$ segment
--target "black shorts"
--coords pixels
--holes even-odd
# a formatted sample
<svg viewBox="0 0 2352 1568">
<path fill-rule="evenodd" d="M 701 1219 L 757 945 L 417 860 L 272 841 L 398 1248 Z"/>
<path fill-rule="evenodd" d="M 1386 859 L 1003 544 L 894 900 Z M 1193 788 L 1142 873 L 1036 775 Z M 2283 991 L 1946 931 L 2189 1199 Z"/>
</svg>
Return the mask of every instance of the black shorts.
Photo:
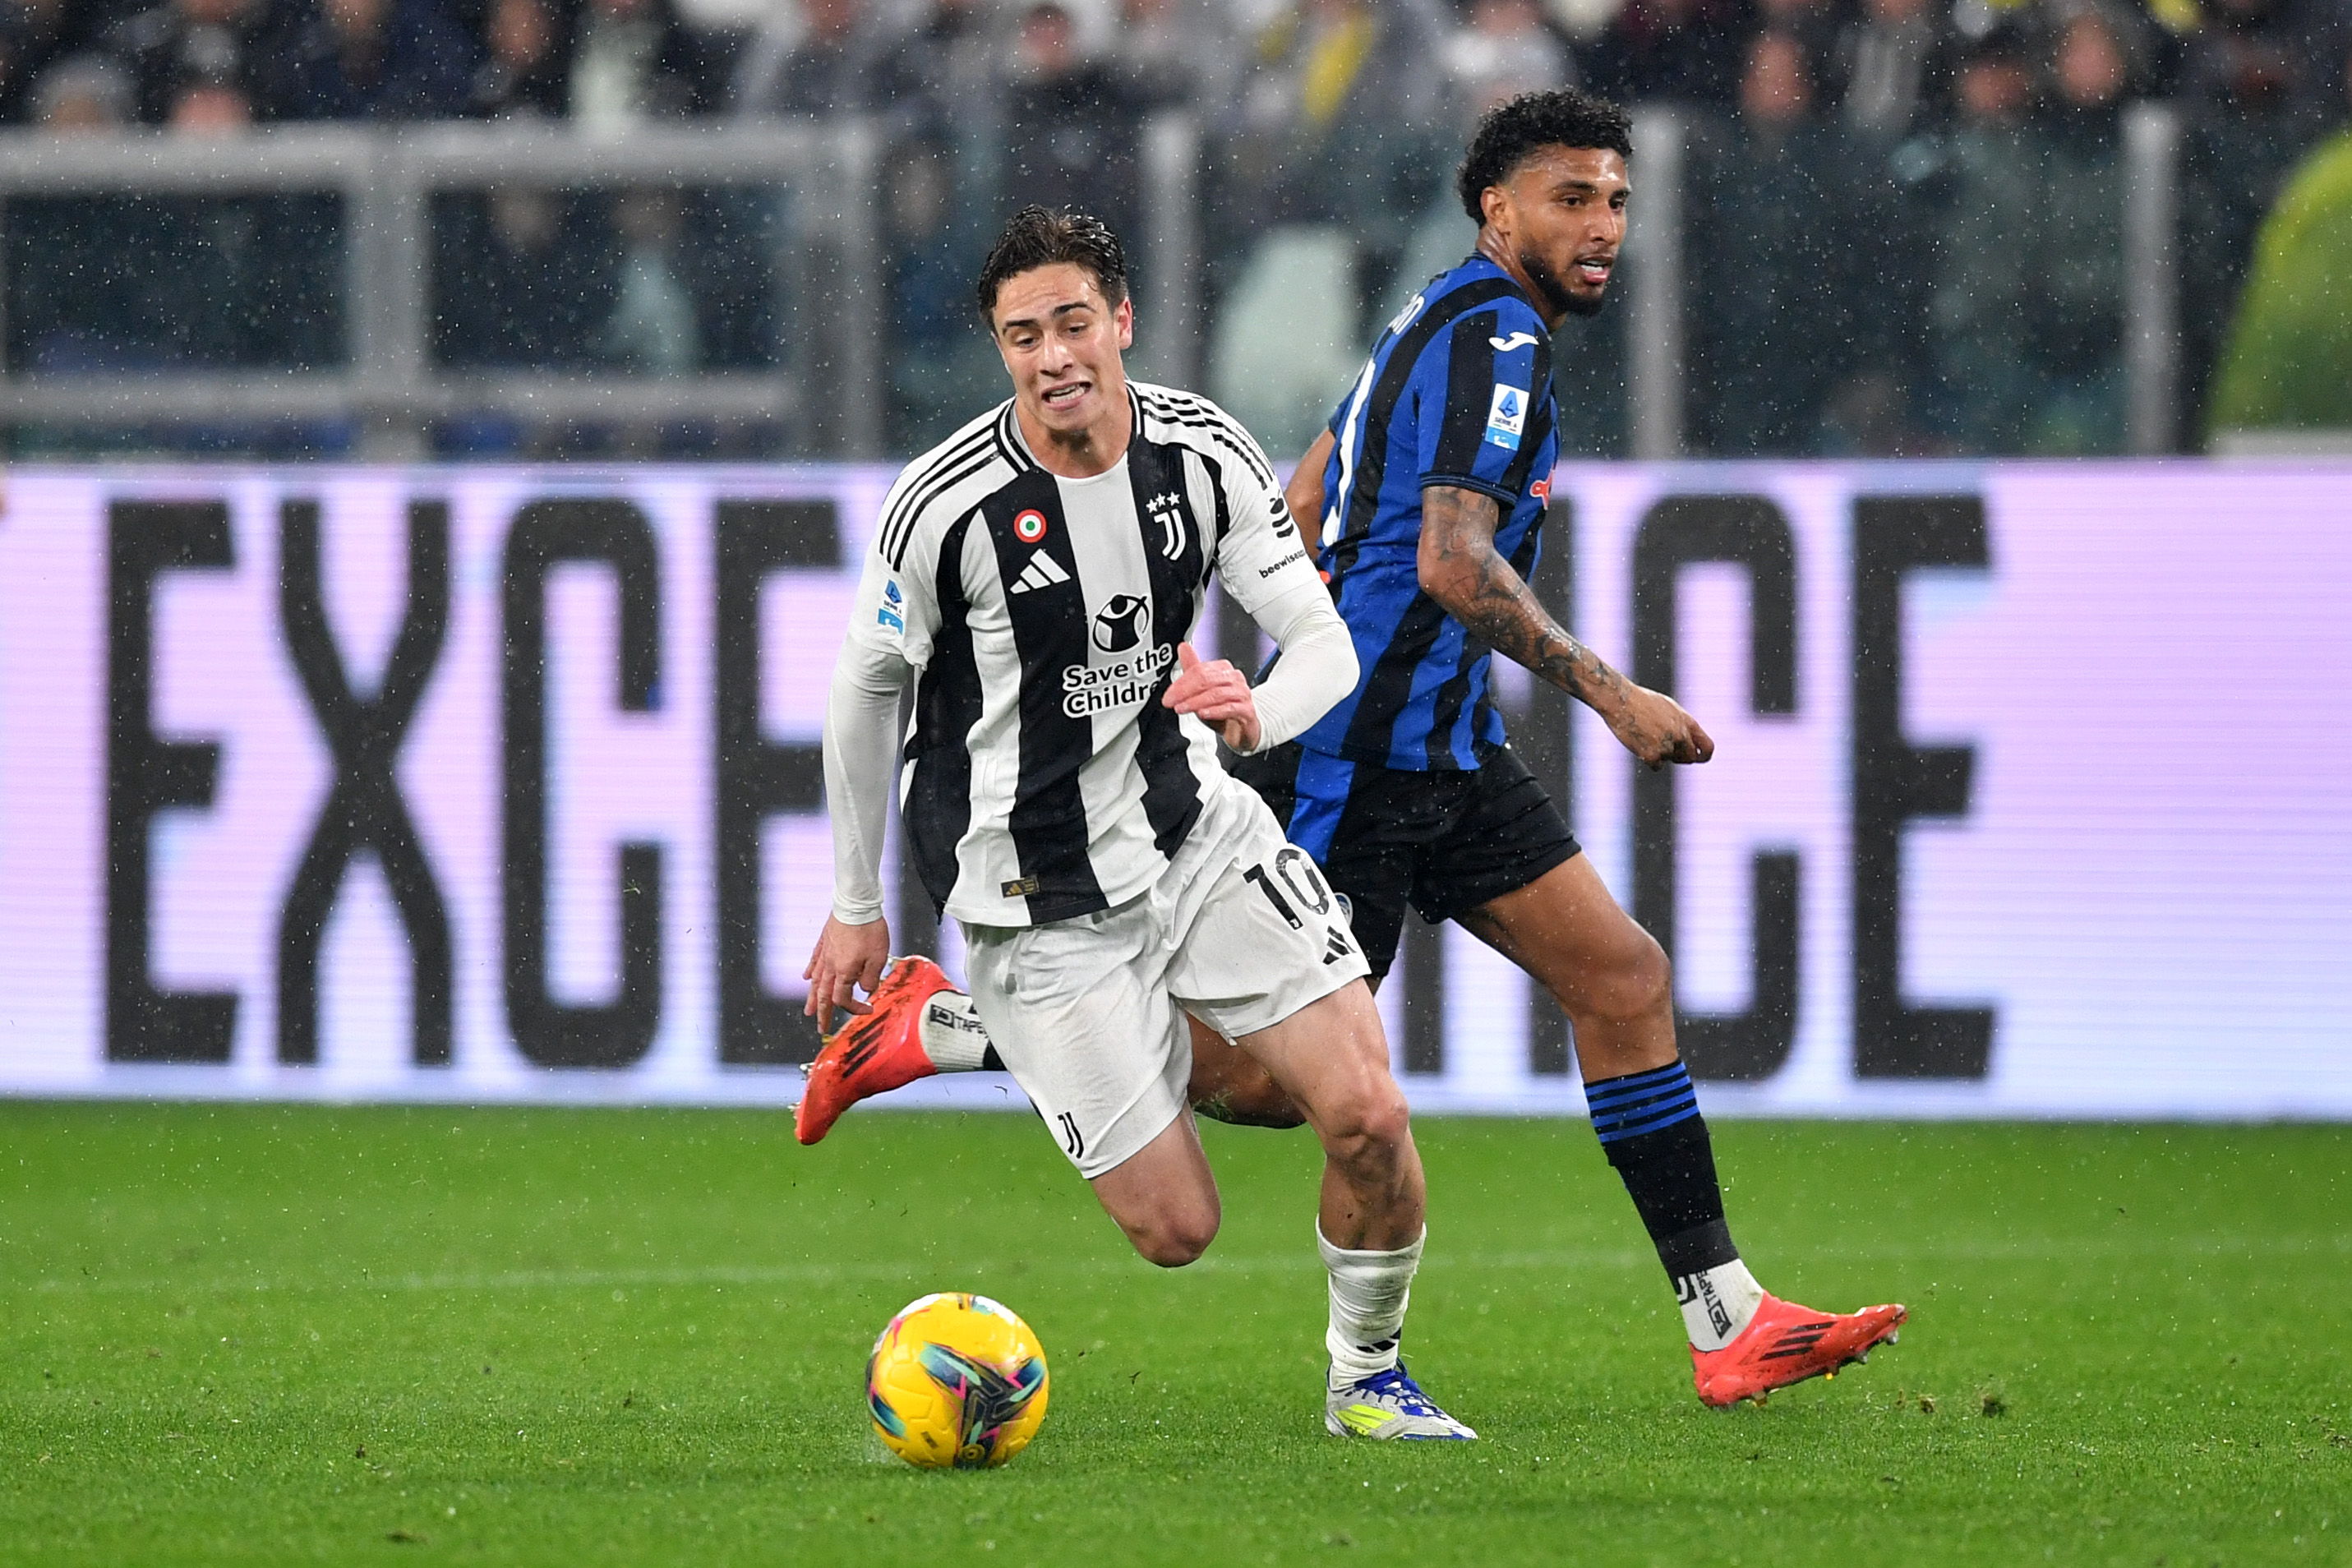
<svg viewBox="0 0 2352 1568">
<path fill-rule="evenodd" d="M 1454 917 L 1530 884 L 1581 849 L 1544 789 L 1508 746 L 1480 748 L 1480 767 L 1460 771 L 1400 771 L 1311 753 L 1293 742 L 1229 763 L 1233 774 L 1250 784 L 1273 810 L 1290 840 L 1315 857 L 1331 885 L 1349 900 L 1352 926 L 1378 982 L 1393 962 L 1408 905 L 1431 924 Z"/>
</svg>

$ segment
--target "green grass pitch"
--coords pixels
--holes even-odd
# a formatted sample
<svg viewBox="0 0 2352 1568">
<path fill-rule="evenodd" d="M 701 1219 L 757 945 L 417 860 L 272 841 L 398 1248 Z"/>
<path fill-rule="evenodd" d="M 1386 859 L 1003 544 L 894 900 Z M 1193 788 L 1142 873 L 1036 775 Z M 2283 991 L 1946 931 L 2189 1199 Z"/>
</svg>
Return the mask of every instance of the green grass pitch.
<svg viewBox="0 0 2352 1568">
<path fill-rule="evenodd" d="M 1226 1201 L 1224 1232 L 1203 1264 L 1165 1274 L 1134 1259 L 1030 1117 L 859 1114 L 806 1151 L 777 1113 L 7 1104 L 0 1121 L 0 1563 L 2352 1563 L 2352 1129 L 1723 1123 L 1716 1129 L 1736 1236 L 1769 1286 L 1819 1307 L 1906 1300 L 1912 1322 L 1869 1366 L 1724 1414 L 1696 1405 L 1670 1292 L 1588 1130 L 1575 1121 L 1423 1121 L 1433 1226 L 1406 1348 L 1432 1392 L 1485 1435 L 1473 1446 L 1376 1446 L 1326 1438 L 1319 1425 L 1321 1287 L 1309 1224 L 1317 1155 L 1307 1134 L 1210 1129 Z M 1037 1444 L 1002 1472 L 919 1473 L 883 1455 L 861 1410 L 863 1356 L 889 1313 L 918 1293 L 952 1287 L 998 1295 L 1033 1322 L 1052 1362 L 1051 1409 Z"/>
</svg>

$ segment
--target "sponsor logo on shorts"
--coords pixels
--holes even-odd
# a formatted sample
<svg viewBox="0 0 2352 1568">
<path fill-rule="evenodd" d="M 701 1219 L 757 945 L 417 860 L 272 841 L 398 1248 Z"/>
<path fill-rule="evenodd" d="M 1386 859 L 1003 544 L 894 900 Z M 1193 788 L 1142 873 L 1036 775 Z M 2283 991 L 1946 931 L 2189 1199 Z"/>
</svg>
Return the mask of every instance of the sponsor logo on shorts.
<svg viewBox="0 0 2352 1568">
<path fill-rule="evenodd" d="M 1175 660 L 1174 651 L 1165 645 L 1156 645 L 1129 658 L 1101 667 L 1073 665 L 1065 668 L 1062 681 L 1065 693 L 1062 706 L 1066 715 L 1074 719 L 1141 704 L 1150 698 Z"/>
<path fill-rule="evenodd" d="M 1001 884 L 1001 896 L 1006 898 L 1024 897 L 1034 895 L 1040 890 L 1040 880 L 1034 874 L 1005 881 Z"/>
</svg>

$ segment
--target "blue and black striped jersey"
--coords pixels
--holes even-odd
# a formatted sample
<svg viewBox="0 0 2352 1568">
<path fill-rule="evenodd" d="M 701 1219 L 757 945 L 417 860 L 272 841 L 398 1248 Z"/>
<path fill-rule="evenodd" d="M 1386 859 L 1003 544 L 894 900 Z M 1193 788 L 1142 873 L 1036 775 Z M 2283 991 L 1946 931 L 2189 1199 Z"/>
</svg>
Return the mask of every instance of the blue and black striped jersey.
<svg viewBox="0 0 2352 1568">
<path fill-rule="evenodd" d="M 1504 726 L 1489 698 L 1490 649 L 1421 590 L 1417 569 L 1423 489 L 1453 485 L 1493 497 L 1503 510 L 1494 547 L 1525 578 L 1532 575 L 1558 445 L 1549 331 L 1527 295 L 1493 262 L 1476 256 L 1433 279 L 1383 331 L 1351 389 L 1328 423 L 1336 441 L 1327 468 L 1318 562 L 1354 638 L 1361 672 L 1356 690 L 1298 738 L 1307 749 L 1352 761 L 1412 771 L 1474 769 L 1477 743 L 1501 743 Z"/>
</svg>

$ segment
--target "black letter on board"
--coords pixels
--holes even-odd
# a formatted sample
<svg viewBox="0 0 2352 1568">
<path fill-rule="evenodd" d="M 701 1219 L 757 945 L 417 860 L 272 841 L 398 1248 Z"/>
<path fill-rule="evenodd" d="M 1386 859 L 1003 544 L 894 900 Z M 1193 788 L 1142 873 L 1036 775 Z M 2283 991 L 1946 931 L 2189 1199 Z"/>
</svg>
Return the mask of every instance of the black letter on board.
<svg viewBox="0 0 2352 1568">
<path fill-rule="evenodd" d="M 842 561 L 836 503 L 825 500 L 720 500 L 716 508 L 716 816 L 715 828 L 720 1012 L 719 1060 L 730 1065 L 779 1065 L 813 1060 L 820 1043 L 814 1022 L 802 1012 L 803 996 L 770 994 L 761 980 L 761 826 L 771 816 L 819 812 L 824 808 L 822 747 L 814 744 L 776 744 L 761 734 L 761 595 L 768 576 L 787 570 L 836 571 Z M 929 952 L 899 931 L 896 947 L 899 952 Z M 803 678 L 823 688 L 830 671 L 809 670 Z"/>
<path fill-rule="evenodd" d="M 106 1043 L 110 1061 L 226 1063 L 230 1058 L 238 999 L 234 993 L 169 993 L 155 986 L 150 974 L 151 825 L 161 811 L 210 806 L 218 775 L 218 742 L 165 742 L 152 729 L 153 598 L 157 578 L 173 570 L 231 568 L 233 550 L 226 503 L 113 501 L 109 506 L 109 669 L 108 673 Z"/>
<path fill-rule="evenodd" d="M 1671 693 L 1675 687 L 1678 582 L 1681 568 L 1697 563 L 1727 562 L 1747 568 L 1750 587 L 1750 708 L 1757 714 L 1790 714 L 1796 710 L 1797 616 L 1794 540 L 1785 517 L 1774 503 L 1761 497 L 1676 497 L 1660 500 L 1647 513 L 1636 537 L 1633 565 L 1634 679 L 1643 686 Z M 1784 1065 L 1793 1047 L 1799 984 L 1800 860 L 1793 851 L 1758 852 L 1751 860 L 1751 998 L 1747 1011 L 1730 1016 L 1675 1011 L 1677 1042 L 1693 1077 L 1718 1081 L 1768 1079 Z M 1635 763 L 1634 915 L 1672 955 L 1675 950 L 1676 862 L 1675 766 L 1652 771 Z"/>
<path fill-rule="evenodd" d="M 412 1055 L 418 1066 L 444 1066 L 451 1061 L 454 968 L 447 910 L 401 795 L 395 767 L 402 741 L 431 678 L 445 639 L 450 608 L 448 507 L 443 500 L 414 500 L 409 504 L 406 598 L 401 628 L 372 701 L 357 696 L 328 623 L 323 599 L 319 503 L 288 500 L 280 513 L 280 613 L 288 647 L 333 757 L 334 781 L 282 909 L 278 931 L 278 1060 L 307 1065 L 318 1060 L 318 958 L 326 922 L 352 861 L 364 850 L 376 856 L 407 937 L 412 959 Z"/>
<path fill-rule="evenodd" d="M 651 529 L 636 506 L 620 500 L 583 499 L 531 502 L 519 510 L 507 541 L 503 570 L 505 638 L 503 666 L 505 982 L 509 1026 L 520 1053 L 538 1066 L 623 1068 L 645 1056 L 659 1026 L 662 977 L 662 858 L 656 844 L 626 842 L 618 850 L 623 973 L 618 997 L 607 1005 L 558 1004 L 549 994 L 547 967 L 546 581 L 555 565 L 572 561 L 612 567 L 618 592 L 618 703 L 625 710 L 651 710 L 660 662 L 658 556 Z"/>
<path fill-rule="evenodd" d="M 1981 1079 L 1987 1076 L 1995 1015 L 1990 1008 L 1907 1006 L 1900 996 L 1901 841 L 1905 824 L 1914 819 L 1963 816 L 1969 808 L 1974 755 L 1973 747 L 1913 748 L 1902 736 L 1902 587 L 1906 574 L 1920 568 L 1987 567 L 1990 561 L 1982 500 L 1970 495 L 1858 499 L 1854 503 L 1853 629 L 1853 1030 L 1856 1076 L 1866 1079 Z"/>
</svg>

